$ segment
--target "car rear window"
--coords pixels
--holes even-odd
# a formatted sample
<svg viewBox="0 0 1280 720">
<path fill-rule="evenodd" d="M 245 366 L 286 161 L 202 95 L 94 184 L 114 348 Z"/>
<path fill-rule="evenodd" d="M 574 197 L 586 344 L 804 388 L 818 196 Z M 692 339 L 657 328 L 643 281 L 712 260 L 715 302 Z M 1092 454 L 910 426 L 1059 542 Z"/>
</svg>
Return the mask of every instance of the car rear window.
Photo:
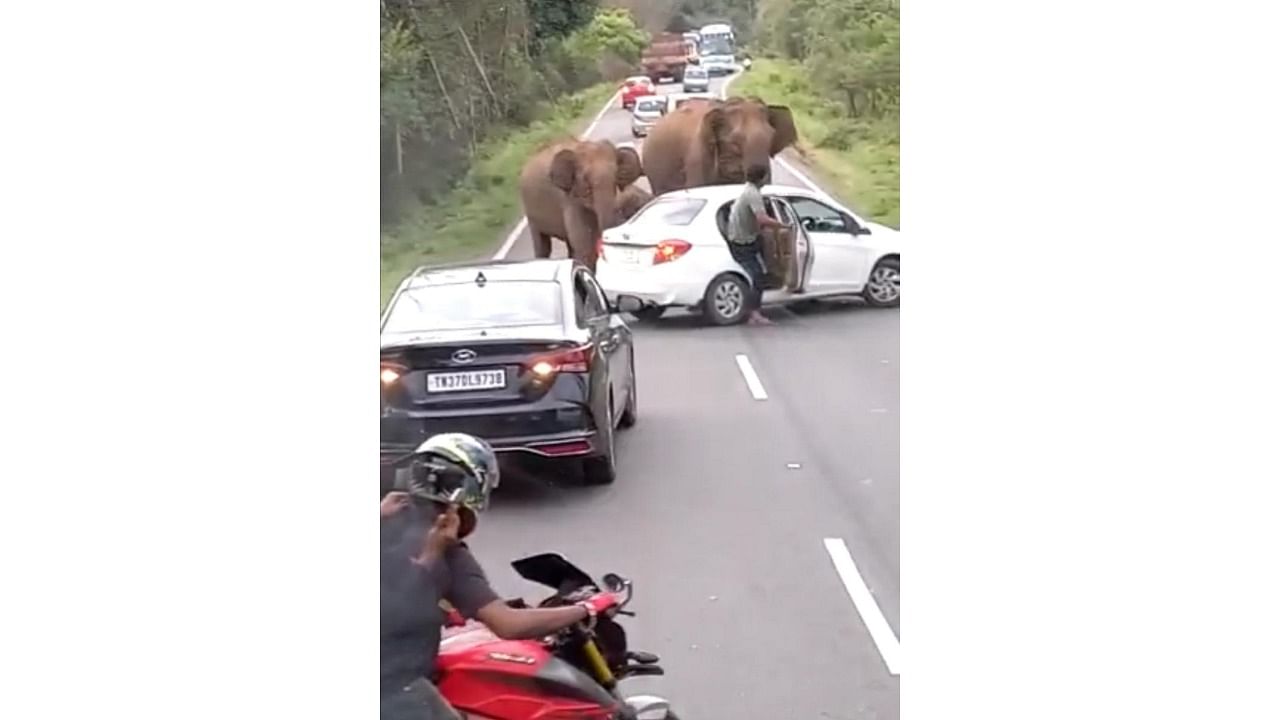
<svg viewBox="0 0 1280 720">
<path fill-rule="evenodd" d="M 637 102 L 637 110 L 644 112 L 651 112 L 660 111 L 666 104 L 665 100 L 659 99 L 643 99 Z"/>
<path fill-rule="evenodd" d="M 671 225 L 687 226 L 694 220 L 707 202 L 701 199 L 682 197 L 669 197 L 656 199 L 644 208 L 632 219 L 632 223 L 644 222 Z"/>
<path fill-rule="evenodd" d="M 548 281 L 499 281 L 484 284 L 464 283 L 413 288 L 399 294 L 389 313 L 382 331 L 390 333 L 459 330 L 491 327 L 513 327 L 558 324 L 562 322 L 561 290 L 558 284 Z"/>
</svg>

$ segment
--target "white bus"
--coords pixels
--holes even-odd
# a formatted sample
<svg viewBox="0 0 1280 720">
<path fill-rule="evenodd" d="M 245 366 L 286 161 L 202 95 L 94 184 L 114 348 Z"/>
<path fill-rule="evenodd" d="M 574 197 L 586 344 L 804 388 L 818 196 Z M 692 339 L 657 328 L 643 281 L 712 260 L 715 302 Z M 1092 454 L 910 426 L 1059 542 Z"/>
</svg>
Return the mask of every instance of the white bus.
<svg viewBox="0 0 1280 720">
<path fill-rule="evenodd" d="M 735 70 L 735 37 L 731 26 L 723 23 L 705 25 L 700 29 L 699 34 L 701 39 L 700 50 L 700 63 L 711 75 L 728 74 Z"/>
</svg>

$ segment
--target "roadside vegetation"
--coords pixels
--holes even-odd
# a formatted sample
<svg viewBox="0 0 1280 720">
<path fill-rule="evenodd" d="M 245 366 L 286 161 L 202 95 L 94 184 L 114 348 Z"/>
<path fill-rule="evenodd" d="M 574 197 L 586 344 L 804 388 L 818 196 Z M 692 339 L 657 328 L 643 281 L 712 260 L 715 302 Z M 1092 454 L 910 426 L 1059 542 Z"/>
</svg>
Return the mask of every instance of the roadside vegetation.
<svg viewBox="0 0 1280 720">
<path fill-rule="evenodd" d="M 497 132 L 478 144 L 472 166 L 455 187 L 439 196 L 434 202 L 422 205 L 393 226 L 383 230 L 381 241 L 381 301 L 384 305 L 403 276 L 420 264 L 470 259 L 494 250 L 506 231 L 521 215 L 517 186 L 518 175 L 528 157 L 546 142 L 581 130 L 616 89 L 614 83 L 604 83 L 562 99 L 539 120 L 525 127 Z"/>
<path fill-rule="evenodd" d="M 494 248 L 502 233 L 519 215 L 515 180 L 524 161 L 534 148 L 555 136 L 570 133 L 598 110 L 615 88 L 614 82 L 632 71 L 649 39 L 625 10 L 600 8 L 599 0 L 414 0 L 381 0 L 381 181 L 381 298 L 384 303 L 399 278 L 417 264 L 474 257 Z"/>
<path fill-rule="evenodd" d="M 753 69 L 734 83 L 731 94 L 760 96 L 771 103 L 790 105 L 800 134 L 799 153 L 831 191 L 870 219 L 899 228 L 899 118 L 900 96 L 899 71 L 899 13 L 897 0 L 760 0 L 752 41 Z"/>
</svg>

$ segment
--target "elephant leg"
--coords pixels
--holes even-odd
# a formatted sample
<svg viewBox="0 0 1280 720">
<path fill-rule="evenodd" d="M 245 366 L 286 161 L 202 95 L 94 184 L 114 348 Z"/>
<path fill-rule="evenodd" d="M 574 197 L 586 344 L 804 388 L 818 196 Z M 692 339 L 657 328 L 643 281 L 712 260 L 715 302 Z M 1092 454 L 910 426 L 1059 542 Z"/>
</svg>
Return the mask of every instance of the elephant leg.
<svg viewBox="0 0 1280 720">
<path fill-rule="evenodd" d="M 530 227 L 534 258 L 549 258 L 552 252 L 551 241 L 551 237 L 547 234 L 535 231 Z"/>
</svg>

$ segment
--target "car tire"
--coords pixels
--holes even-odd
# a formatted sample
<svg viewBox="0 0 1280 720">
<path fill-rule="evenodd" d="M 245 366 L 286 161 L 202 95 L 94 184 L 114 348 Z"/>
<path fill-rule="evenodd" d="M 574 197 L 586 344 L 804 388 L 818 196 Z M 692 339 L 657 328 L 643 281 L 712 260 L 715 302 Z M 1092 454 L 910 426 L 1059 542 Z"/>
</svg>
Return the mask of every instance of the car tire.
<svg viewBox="0 0 1280 720">
<path fill-rule="evenodd" d="M 616 454 L 615 441 L 616 431 L 614 425 L 614 420 L 611 407 L 605 411 L 608 413 L 607 421 L 599 426 L 607 434 L 605 445 L 605 454 L 600 456 L 586 458 L 583 462 L 583 480 L 586 485 L 605 485 L 612 484 L 616 479 L 616 467 L 615 458 Z"/>
<path fill-rule="evenodd" d="M 665 313 L 667 308 L 664 306 L 649 306 L 630 314 L 640 323 L 650 323 L 655 322 L 661 318 Z"/>
<path fill-rule="evenodd" d="M 708 285 L 702 305 L 702 313 L 705 320 L 713 325 L 726 326 L 742 322 L 749 313 L 747 301 L 751 291 L 749 282 L 737 273 L 727 272 L 718 276 Z"/>
<path fill-rule="evenodd" d="M 628 429 L 632 427 L 637 423 L 638 419 L 637 385 L 634 355 L 634 350 L 629 354 L 629 360 L 631 379 L 629 386 L 629 393 L 627 403 L 623 411 L 619 417 L 618 427 L 622 429 Z"/>
<path fill-rule="evenodd" d="M 863 299 L 871 306 L 883 308 L 898 307 L 900 303 L 900 260 L 896 258 L 887 258 L 878 262 L 872 270 L 862 294 Z"/>
</svg>

